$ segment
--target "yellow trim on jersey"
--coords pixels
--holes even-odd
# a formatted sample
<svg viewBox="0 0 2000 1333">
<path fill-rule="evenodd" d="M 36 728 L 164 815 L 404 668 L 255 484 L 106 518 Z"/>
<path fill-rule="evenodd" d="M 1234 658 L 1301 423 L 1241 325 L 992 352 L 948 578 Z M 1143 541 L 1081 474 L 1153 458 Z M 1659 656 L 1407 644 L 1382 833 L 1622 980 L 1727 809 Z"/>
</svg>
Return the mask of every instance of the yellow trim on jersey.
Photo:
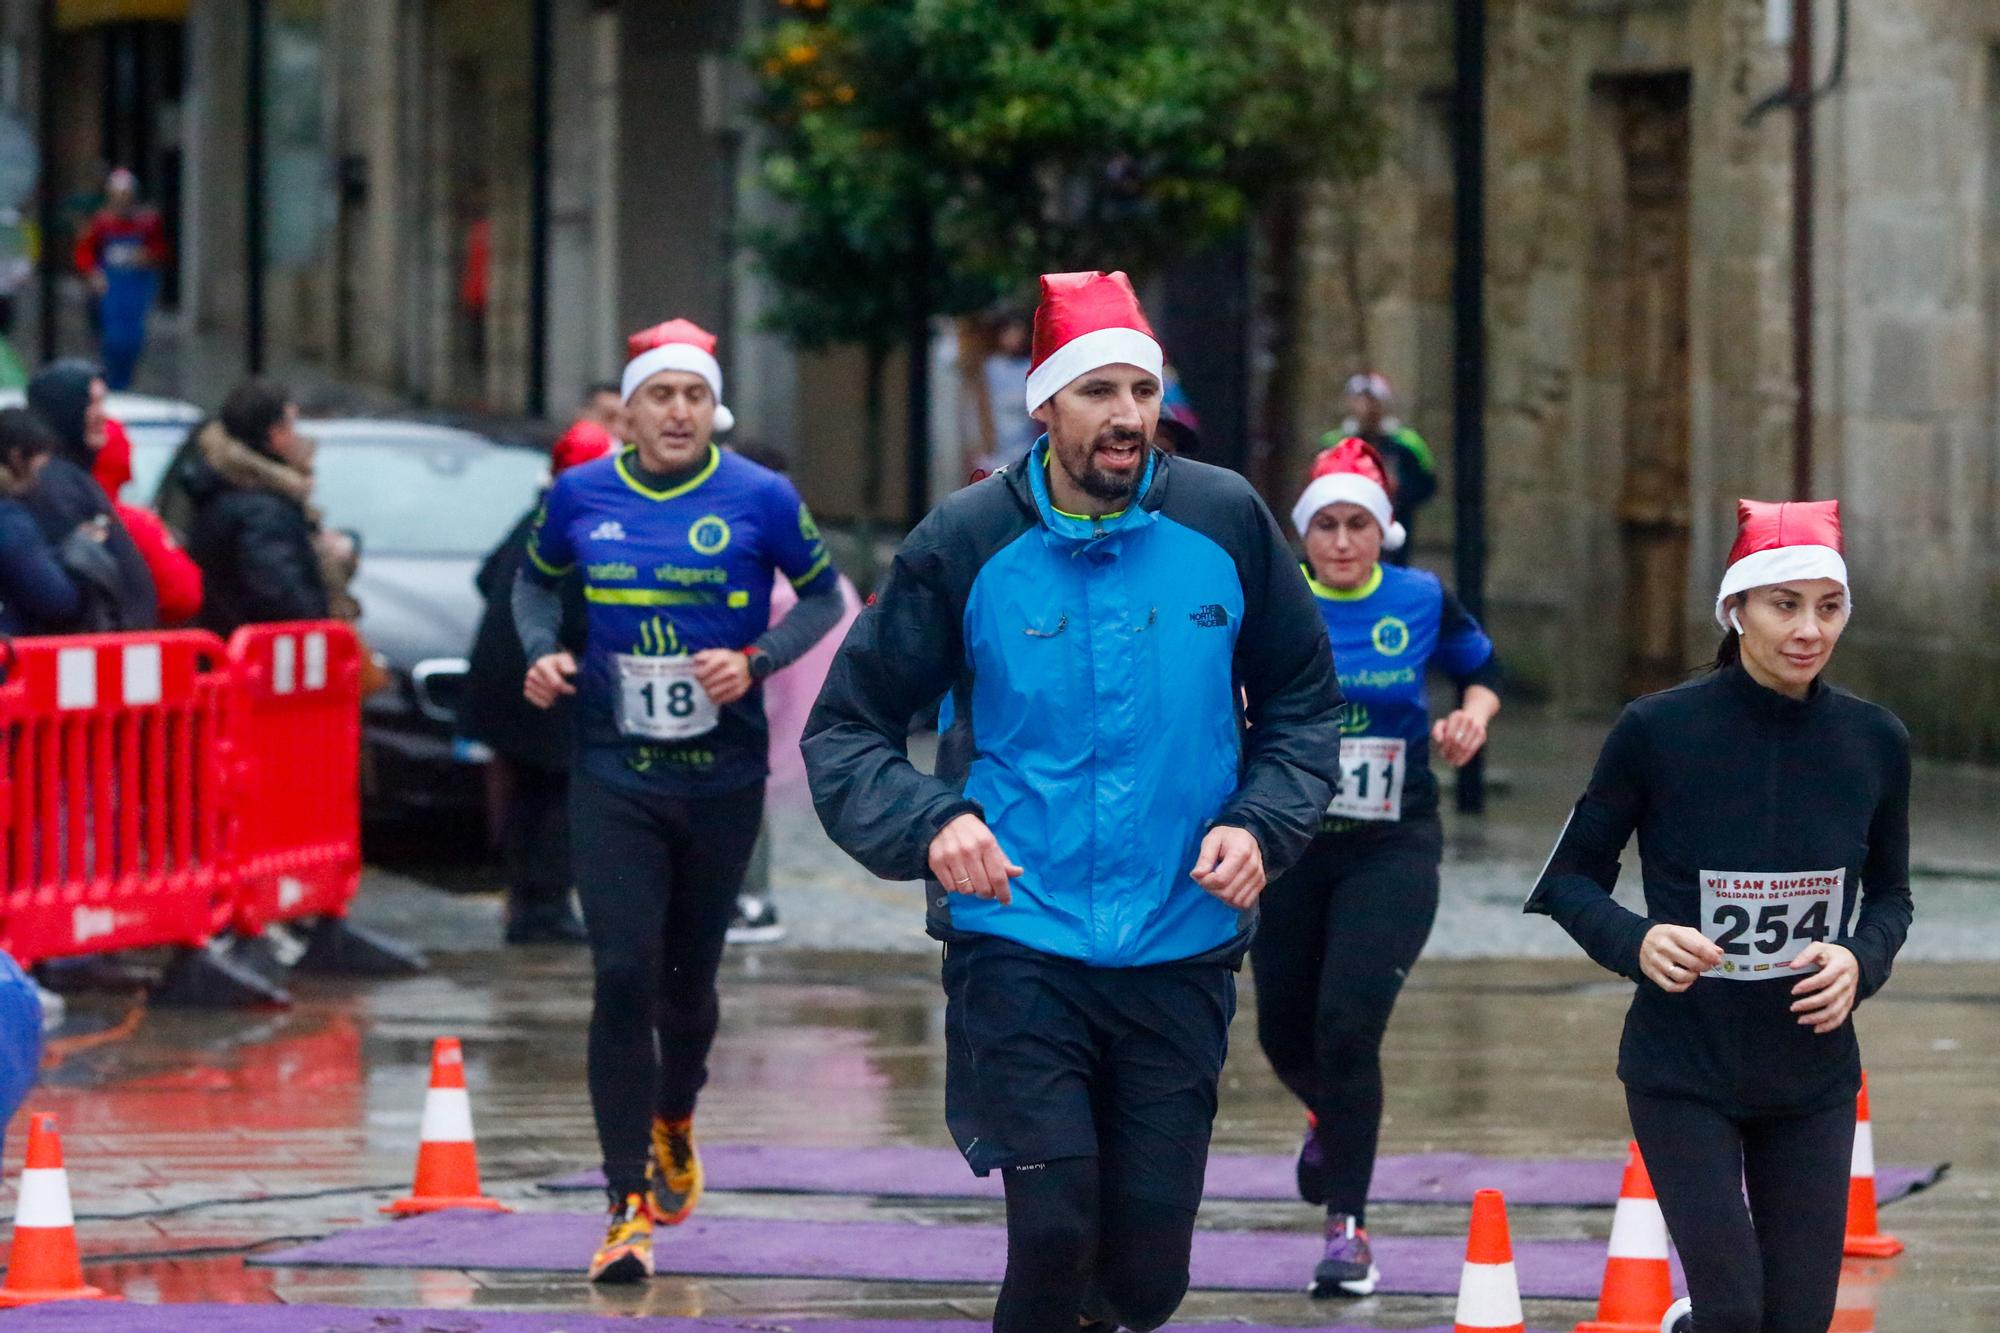
<svg viewBox="0 0 2000 1333">
<path fill-rule="evenodd" d="M 1380 563 L 1373 567 L 1369 576 L 1361 585 L 1353 589 L 1337 589 L 1321 583 L 1314 577 L 1309 566 L 1302 564 L 1301 568 L 1314 595 L 1325 600 L 1346 602 L 1365 600 L 1380 588 L 1384 576 Z"/>
<path fill-rule="evenodd" d="M 575 564 L 559 567 L 550 564 L 541 557 L 536 549 L 536 543 L 531 539 L 527 544 L 525 550 L 531 562 L 546 575 L 556 578 L 564 577 L 575 569 Z"/>
<path fill-rule="evenodd" d="M 649 488 L 636 479 L 627 468 L 627 460 L 637 454 L 637 447 L 625 449 L 615 460 L 615 467 L 620 477 L 632 490 L 649 499 L 659 501 L 674 499 L 699 487 L 714 473 L 719 465 L 720 453 L 718 446 L 711 442 L 707 461 L 697 474 L 687 481 L 662 491 Z"/>
<path fill-rule="evenodd" d="M 587 601 L 595 604 L 631 606 L 674 606 L 708 604 L 715 600 L 714 593 L 704 590 L 626 588 L 610 588 L 589 586 L 584 590 Z"/>
<path fill-rule="evenodd" d="M 818 560 L 806 571 L 800 575 L 790 579 L 791 584 L 796 588 L 801 588 L 815 578 L 830 565 L 830 553 L 823 551 Z"/>
</svg>

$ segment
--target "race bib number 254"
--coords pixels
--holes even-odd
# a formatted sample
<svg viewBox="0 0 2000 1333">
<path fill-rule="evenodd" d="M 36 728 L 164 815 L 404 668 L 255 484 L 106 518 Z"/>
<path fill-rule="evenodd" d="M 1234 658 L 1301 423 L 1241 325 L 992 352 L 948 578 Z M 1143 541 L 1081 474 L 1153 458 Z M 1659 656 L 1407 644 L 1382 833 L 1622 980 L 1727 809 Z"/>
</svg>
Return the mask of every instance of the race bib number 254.
<svg viewBox="0 0 2000 1333">
<path fill-rule="evenodd" d="M 1846 878 L 1844 868 L 1812 872 L 1700 872 L 1702 933 L 1721 948 L 1724 960 L 1705 975 L 1741 980 L 1767 979 L 1780 973 L 1810 945 L 1835 938 L 1839 932 L 1840 901 Z"/>
</svg>

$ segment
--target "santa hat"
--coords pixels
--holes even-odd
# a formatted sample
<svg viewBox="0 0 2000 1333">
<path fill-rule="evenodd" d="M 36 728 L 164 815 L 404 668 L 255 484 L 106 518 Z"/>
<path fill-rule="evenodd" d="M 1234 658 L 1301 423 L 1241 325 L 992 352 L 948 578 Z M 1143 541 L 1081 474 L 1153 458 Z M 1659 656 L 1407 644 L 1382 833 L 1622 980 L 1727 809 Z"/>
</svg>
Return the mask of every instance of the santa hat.
<svg viewBox="0 0 2000 1333">
<path fill-rule="evenodd" d="M 723 381 L 721 368 L 715 356 L 717 337 L 687 319 L 677 318 L 630 335 L 627 342 L 628 361 L 622 374 L 621 395 L 627 403 L 644 383 L 661 372 L 678 371 L 696 374 L 706 381 L 717 404 L 713 430 L 726 433 L 734 424 L 733 414 L 722 402 Z"/>
<path fill-rule="evenodd" d="M 1393 389 L 1386 377 L 1375 370 L 1353 374 L 1345 384 L 1345 393 L 1349 395 L 1369 395 L 1386 407 L 1393 400 Z"/>
<path fill-rule="evenodd" d="M 1162 379 L 1164 375 L 1164 352 L 1141 309 L 1130 280 L 1123 271 L 1046 274 L 1040 278 L 1041 297 L 1034 319 L 1031 366 L 1026 383 L 1026 408 L 1031 414 L 1069 383 L 1095 370 L 1118 364 L 1132 365 Z"/>
<path fill-rule="evenodd" d="M 1328 505 L 1344 501 L 1358 505 L 1375 517 L 1383 532 L 1383 548 L 1392 552 L 1401 548 L 1407 539 L 1404 527 L 1394 520 L 1388 484 L 1379 453 L 1365 441 L 1351 436 L 1319 454 L 1313 467 L 1311 479 L 1290 513 L 1296 530 L 1303 538 L 1315 515 Z"/>
<path fill-rule="evenodd" d="M 555 442 L 551 451 L 551 473 L 558 476 L 570 469 L 595 460 L 615 450 L 618 442 L 608 431 L 594 421 L 580 419 L 572 424 Z"/>
<path fill-rule="evenodd" d="M 1724 630 L 1732 627 L 1723 605 L 1730 595 L 1782 582 L 1827 578 L 1839 581 L 1851 602 L 1838 500 L 1802 502 L 1768 502 L 1740 499 L 1737 508 L 1738 532 L 1715 601 L 1715 619 Z"/>
</svg>

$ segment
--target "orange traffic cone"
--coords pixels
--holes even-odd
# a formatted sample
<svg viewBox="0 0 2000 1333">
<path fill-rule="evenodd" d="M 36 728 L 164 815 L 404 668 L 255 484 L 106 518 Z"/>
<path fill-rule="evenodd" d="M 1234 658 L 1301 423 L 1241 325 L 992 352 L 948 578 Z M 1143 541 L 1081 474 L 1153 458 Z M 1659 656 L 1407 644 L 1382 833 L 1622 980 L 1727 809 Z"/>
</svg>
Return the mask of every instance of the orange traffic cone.
<svg viewBox="0 0 2000 1333">
<path fill-rule="evenodd" d="M 511 1208 L 481 1193 L 468 1092 L 464 1080 L 463 1058 L 458 1038 L 442 1037 L 434 1041 L 430 1083 L 421 1125 L 420 1143 L 412 1195 L 385 1206 L 379 1211 L 399 1217 L 452 1209 L 480 1209 L 509 1213 Z"/>
<path fill-rule="evenodd" d="M 1457 1301 L 1454 1333 L 1524 1333 L 1524 1321 L 1503 1196 L 1499 1190 L 1483 1189 L 1475 1193 L 1467 1250 Z"/>
<path fill-rule="evenodd" d="M 1844 1254 L 1851 1257 L 1886 1258 L 1900 1254 L 1904 1247 L 1900 1240 L 1879 1230 L 1872 1130 L 1866 1075 L 1864 1070 L 1857 1102 L 1857 1120 L 1851 1160 L 1848 1210 Z"/>
<path fill-rule="evenodd" d="M 13 1246 L 4 1285 L 0 1290 L 0 1309 L 52 1301 L 121 1299 L 84 1283 L 66 1174 L 55 1115 L 40 1112 L 32 1116 L 28 1145 L 19 1188 Z"/>
<path fill-rule="evenodd" d="M 1666 1226 L 1637 1143 L 1630 1144 L 1613 1225 L 1596 1319 L 1578 1323 L 1574 1333 L 1657 1333 L 1664 1314 L 1673 1301 Z"/>
</svg>

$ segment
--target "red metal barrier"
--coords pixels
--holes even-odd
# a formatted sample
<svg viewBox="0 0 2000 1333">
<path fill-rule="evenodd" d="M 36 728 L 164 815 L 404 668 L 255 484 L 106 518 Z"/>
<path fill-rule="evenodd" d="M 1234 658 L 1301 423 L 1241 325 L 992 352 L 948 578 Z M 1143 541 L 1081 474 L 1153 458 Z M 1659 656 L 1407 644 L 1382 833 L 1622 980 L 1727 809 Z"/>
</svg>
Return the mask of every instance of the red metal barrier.
<svg viewBox="0 0 2000 1333">
<path fill-rule="evenodd" d="M 222 744 L 233 692 L 221 641 L 199 631 L 15 640 L 0 656 L 0 945 L 23 964 L 54 957 L 169 944 L 201 945 L 225 922 L 234 898 L 234 867 L 221 816 L 225 799 Z"/>
<path fill-rule="evenodd" d="M 238 630 L 228 645 L 233 687 L 228 742 L 232 791 L 231 848 L 237 877 L 230 924 L 245 934 L 257 934 L 269 923 L 305 917 L 345 916 L 361 875 L 359 766 L 361 657 L 358 640 L 346 624 L 329 621 L 257 625 Z"/>
</svg>

